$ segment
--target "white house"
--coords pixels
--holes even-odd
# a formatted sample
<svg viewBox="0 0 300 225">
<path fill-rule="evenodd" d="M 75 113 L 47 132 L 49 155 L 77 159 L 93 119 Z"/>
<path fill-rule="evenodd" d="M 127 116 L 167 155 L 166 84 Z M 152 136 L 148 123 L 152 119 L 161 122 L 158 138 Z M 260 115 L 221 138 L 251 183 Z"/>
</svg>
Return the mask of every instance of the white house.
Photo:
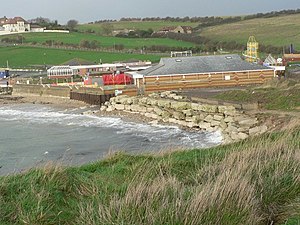
<svg viewBox="0 0 300 225">
<path fill-rule="evenodd" d="M 23 32 L 30 31 L 30 24 L 25 20 L 21 17 L 8 18 L 4 17 L 5 18 L 0 18 L 0 25 L 2 28 L 2 30 L 9 32 Z"/>
</svg>

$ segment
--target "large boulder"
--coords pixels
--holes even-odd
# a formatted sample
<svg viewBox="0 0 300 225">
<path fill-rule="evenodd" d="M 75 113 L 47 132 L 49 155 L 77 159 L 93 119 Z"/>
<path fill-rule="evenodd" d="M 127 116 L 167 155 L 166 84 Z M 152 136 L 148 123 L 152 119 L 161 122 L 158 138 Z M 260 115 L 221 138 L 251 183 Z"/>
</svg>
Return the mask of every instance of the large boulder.
<svg viewBox="0 0 300 225">
<path fill-rule="evenodd" d="M 220 115 L 217 115 L 217 114 L 213 116 L 213 119 L 217 121 L 220 121 L 224 119 L 224 117 Z"/>
<path fill-rule="evenodd" d="M 189 117 L 190 117 L 194 114 L 193 113 L 192 109 L 189 109 L 181 111 L 184 113 L 182 114 L 184 114 Z"/>
<path fill-rule="evenodd" d="M 153 113 L 145 113 L 145 117 L 154 119 L 158 119 L 158 115 L 157 115 Z"/>
<path fill-rule="evenodd" d="M 155 107 L 153 111 L 155 111 L 153 112 L 160 116 L 162 115 L 163 111 L 163 110 L 158 107 Z"/>
<path fill-rule="evenodd" d="M 191 109 L 195 111 L 199 111 L 201 105 L 197 103 L 191 103 Z"/>
<path fill-rule="evenodd" d="M 161 115 L 161 117 L 164 119 L 169 118 L 173 115 L 171 113 L 167 111 L 163 111 Z"/>
<path fill-rule="evenodd" d="M 171 104 L 171 108 L 175 110 L 184 110 L 191 109 L 191 103 L 187 102 L 182 102 L 172 101 Z"/>
<path fill-rule="evenodd" d="M 204 121 L 209 123 L 213 121 L 213 116 L 211 115 L 207 115 L 204 119 Z"/>
<path fill-rule="evenodd" d="M 249 134 L 250 136 L 254 135 L 257 135 L 265 133 L 268 129 L 269 128 L 265 125 L 261 125 L 261 126 L 254 127 L 250 129 L 249 130 Z"/>
<path fill-rule="evenodd" d="M 139 99 L 139 104 L 142 105 L 146 105 L 148 101 L 148 98 L 147 97 L 143 97 Z"/>
<path fill-rule="evenodd" d="M 218 111 L 226 116 L 236 116 L 237 112 L 235 107 L 233 106 L 218 106 Z"/>
<path fill-rule="evenodd" d="M 147 104 L 153 106 L 157 106 L 158 104 L 158 100 L 157 99 L 149 98 L 148 97 Z"/>
<path fill-rule="evenodd" d="M 185 116 L 182 112 L 174 111 L 173 113 L 173 117 L 178 120 L 185 120 Z"/>
<path fill-rule="evenodd" d="M 157 100 L 157 105 L 160 107 L 165 108 L 169 108 L 171 104 L 172 103 L 168 100 L 164 100 L 160 99 L 161 100 Z"/>
<path fill-rule="evenodd" d="M 199 105 L 199 110 L 204 112 L 211 113 L 217 113 L 218 111 L 218 106 L 214 105 Z"/>
<path fill-rule="evenodd" d="M 125 105 L 123 104 L 116 104 L 115 107 L 116 110 L 125 110 Z"/>
<path fill-rule="evenodd" d="M 200 128 L 206 130 L 211 127 L 210 123 L 202 122 L 198 124 Z"/>
</svg>

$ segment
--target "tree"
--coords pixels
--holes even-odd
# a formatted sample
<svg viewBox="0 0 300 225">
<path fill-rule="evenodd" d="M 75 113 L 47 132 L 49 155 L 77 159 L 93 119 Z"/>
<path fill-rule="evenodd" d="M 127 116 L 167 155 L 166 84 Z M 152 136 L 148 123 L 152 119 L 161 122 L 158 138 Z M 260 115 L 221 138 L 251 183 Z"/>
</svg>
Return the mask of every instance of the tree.
<svg viewBox="0 0 300 225">
<path fill-rule="evenodd" d="M 74 31 L 75 27 L 77 26 L 78 22 L 77 20 L 72 20 L 74 19 L 70 20 L 67 22 L 67 27 L 70 31 Z"/>
<path fill-rule="evenodd" d="M 103 23 L 102 26 L 102 32 L 103 34 L 108 36 L 112 34 L 113 30 L 114 29 L 113 24 L 109 23 Z"/>
</svg>

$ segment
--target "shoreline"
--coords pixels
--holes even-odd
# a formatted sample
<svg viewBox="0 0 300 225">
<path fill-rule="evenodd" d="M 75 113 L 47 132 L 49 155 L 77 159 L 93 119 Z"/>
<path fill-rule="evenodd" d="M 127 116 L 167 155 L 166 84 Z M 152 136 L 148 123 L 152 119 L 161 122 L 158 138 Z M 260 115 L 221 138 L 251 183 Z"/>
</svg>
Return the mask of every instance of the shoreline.
<svg viewBox="0 0 300 225">
<path fill-rule="evenodd" d="M 68 98 L 64 97 L 52 96 L 25 95 L 24 95 L 4 95 L 0 97 L 0 105 L 17 104 L 33 104 L 48 105 L 54 108 L 61 110 L 83 109 L 82 114 L 92 115 L 100 117 L 104 117 L 119 118 L 126 122 L 140 123 L 152 125 L 175 126 L 182 130 L 190 132 L 203 132 L 201 129 L 191 128 L 175 124 L 155 120 L 141 115 L 137 113 L 120 111 L 115 111 L 109 112 L 100 110 L 100 106 L 96 105 L 90 105 L 86 103 Z M 223 142 L 219 144 L 223 144 Z"/>
</svg>

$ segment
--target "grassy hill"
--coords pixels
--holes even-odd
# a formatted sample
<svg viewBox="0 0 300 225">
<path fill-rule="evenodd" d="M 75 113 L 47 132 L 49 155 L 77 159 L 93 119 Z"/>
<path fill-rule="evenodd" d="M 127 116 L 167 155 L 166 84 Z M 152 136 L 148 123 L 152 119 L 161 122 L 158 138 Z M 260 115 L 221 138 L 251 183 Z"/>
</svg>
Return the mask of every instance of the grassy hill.
<svg viewBox="0 0 300 225">
<path fill-rule="evenodd" d="M 218 41 L 235 41 L 246 46 L 249 36 L 254 35 L 259 43 L 265 45 L 271 45 L 280 47 L 287 46 L 293 43 L 296 48 L 300 51 L 300 13 L 295 15 L 291 15 L 269 18 L 264 18 L 248 20 L 234 23 L 210 27 L 204 29 L 201 33 L 201 35 L 210 39 Z"/>
<path fill-rule="evenodd" d="M 104 160 L 76 168 L 62 168 L 58 166 L 48 165 L 41 169 L 33 169 L 23 174 L 0 178 L 0 223 L 8 225 L 13 224 L 91 224 L 188 224 L 192 225 L 201 224 L 247 224 L 252 225 L 276 224 L 295 225 L 300 223 L 300 126 L 284 132 L 263 135 L 230 145 L 217 147 L 209 149 L 181 151 L 165 154 L 132 156 L 121 153 L 111 156 Z"/>
<path fill-rule="evenodd" d="M 65 44 L 80 44 L 80 41 L 83 40 L 93 41 L 94 40 L 100 42 L 99 47 L 112 47 L 120 44 L 124 45 L 124 48 L 132 49 L 136 49 L 136 48 L 140 49 L 144 46 L 161 45 L 172 47 L 191 47 L 195 46 L 195 44 L 187 42 L 163 38 L 124 38 L 112 37 L 100 36 L 95 34 L 73 33 L 66 34 L 64 33 L 27 33 L 22 35 L 24 38 L 24 43 L 30 43 L 34 42 L 42 44 L 49 40 L 57 42 L 62 42 Z M 0 36 L 0 40 L 7 37 L 14 38 L 14 35 L 7 36 Z"/>
<path fill-rule="evenodd" d="M 114 30 L 130 29 L 137 30 L 137 29 L 141 30 L 145 30 L 152 29 L 155 31 L 167 26 L 180 26 L 178 25 L 196 27 L 199 23 L 184 22 L 180 22 L 160 21 L 127 21 L 117 21 L 119 22 L 115 22 L 109 23 L 113 25 Z M 102 23 L 99 23 L 95 24 L 85 24 L 79 25 L 75 28 L 81 31 L 84 31 L 91 30 L 97 33 L 101 33 L 102 31 Z"/>
<path fill-rule="evenodd" d="M 146 55 L 136 54 L 116 53 L 100 52 L 88 51 L 81 51 L 69 50 L 53 49 L 45 48 L 29 47 L 15 46 L 13 47 L 0 47 L 0 67 L 6 67 L 7 59 L 9 62 L 9 66 L 13 68 L 22 67 L 27 67 L 31 65 L 58 65 L 71 59 L 76 58 L 80 58 L 88 60 L 99 63 L 100 59 L 105 63 L 116 61 L 122 61 L 130 59 L 149 60 L 154 61 L 159 61 L 160 56 L 156 55 Z"/>
</svg>

